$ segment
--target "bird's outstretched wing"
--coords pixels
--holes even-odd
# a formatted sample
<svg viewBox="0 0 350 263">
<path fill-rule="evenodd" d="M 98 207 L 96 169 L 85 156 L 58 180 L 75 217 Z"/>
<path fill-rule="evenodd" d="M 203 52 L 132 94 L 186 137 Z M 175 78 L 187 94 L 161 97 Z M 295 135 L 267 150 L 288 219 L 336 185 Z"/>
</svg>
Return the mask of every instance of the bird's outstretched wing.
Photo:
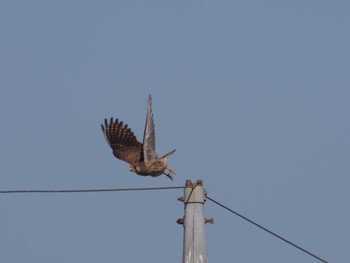
<svg viewBox="0 0 350 263">
<path fill-rule="evenodd" d="M 143 157 L 142 144 L 138 142 L 135 135 L 127 125 L 117 119 L 115 121 L 111 118 L 109 124 L 106 118 L 104 125 L 101 125 L 103 133 L 108 144 L 109 144 L 113 151 L 114 156 L 132 165 L 134 165 L 141 161 L 143 161 Z"/>
<path fill-rule="evenodd" d="M 147 110 L 146 121 L 143 140 L 143 148 L 144 160 L 146 164 L 149 160 L 155 159 L 159 158 L 158 157 L 155 151 L 155 132 L 153 115 L 152 110 L 152 106 L 151 95 L 149 95 L 148 102 L 148 106 Z"/>
</svg>

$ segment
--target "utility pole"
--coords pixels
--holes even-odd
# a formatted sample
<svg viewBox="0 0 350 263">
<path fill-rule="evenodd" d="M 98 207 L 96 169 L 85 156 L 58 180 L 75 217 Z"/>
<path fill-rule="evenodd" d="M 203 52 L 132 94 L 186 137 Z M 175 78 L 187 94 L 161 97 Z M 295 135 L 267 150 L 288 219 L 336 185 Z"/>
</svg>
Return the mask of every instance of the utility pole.
<svg viewBox="0 0 350 263">
<path fill-rule="evenodd" d="M 213 223 L 213 218 L 209 219 L 205 219 L 204 214 L 205 192 L 202 180 L 198 180 L 195 184 L 190 180 L 186 180 L 186 186 L 184 192 L 184 197 L 181 197 L 177 200 L 184 202 L 185 207 L 184 218 L 182 218 L 177 221 L 179 224 L 183 224 L 184 230 L 183 253 L 183 263 L 208 263 L 207 254 L 205 232 L 205 223 Z"/>
</svg>

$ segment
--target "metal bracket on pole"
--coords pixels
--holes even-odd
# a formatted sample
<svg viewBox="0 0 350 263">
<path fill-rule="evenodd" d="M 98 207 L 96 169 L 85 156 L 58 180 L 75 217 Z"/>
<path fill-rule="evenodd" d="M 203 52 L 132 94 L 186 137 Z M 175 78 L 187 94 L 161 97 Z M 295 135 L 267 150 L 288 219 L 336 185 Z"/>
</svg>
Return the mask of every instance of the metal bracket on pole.
<svg viewBox="0 0 350 263">
<path fill-rule="evenodd" d="M 184 263 L 208 263 L 206 246 L 205 229 L 205 223 L 213 223 L 213 219 L 205 219 L 204 214 L 205 192 L 202 180 L 198 180 L 195 184 L 190 180 L 186 180 L 186 186 L 184 192 L 184 196 L 177 199 L 185 203 L 185 213 L 184 217 L 177 220 L 177 223 L 183 224 L 184 228 L 183 262 Z"/>
</svg>

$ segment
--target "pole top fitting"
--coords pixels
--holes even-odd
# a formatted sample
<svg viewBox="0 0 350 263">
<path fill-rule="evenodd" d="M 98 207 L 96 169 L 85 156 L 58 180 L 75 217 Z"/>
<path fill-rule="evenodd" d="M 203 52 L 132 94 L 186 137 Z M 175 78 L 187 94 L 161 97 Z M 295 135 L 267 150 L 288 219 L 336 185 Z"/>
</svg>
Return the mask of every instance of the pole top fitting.
<svg viewBox="0 0 350 263">
<path fill-rule="evenodd" d="M 197 179 L 197 185 L 202 186 L 203 186 L 203 180 L 199 179 L 198 181 Z"/>
<path fill-rule="evenodd" d="M 182 196 L 176 199 L 181 202 L 185 202 L 185 200 L 184 196 Z"/>
<path fill-rule="evenodd" d="M 184 218 L 180 218 L 176 221 L 178 225 L 179 224 L 182 224 L 183 226 L 184 222 Z"/>
<path fill-rule="evenodd" d="M 185 185 L 187 187 L 193 187 L 193 184 L 191 180 L 189 179 L 187 179 Z"/>
<path fill-rule="evenodd" d="M 210 224 L 214 224 L 214 218 L 212 217 L 210 218 L 206 218 L 205 220 L 205 224 L 210 223 Z"/>
</svg>

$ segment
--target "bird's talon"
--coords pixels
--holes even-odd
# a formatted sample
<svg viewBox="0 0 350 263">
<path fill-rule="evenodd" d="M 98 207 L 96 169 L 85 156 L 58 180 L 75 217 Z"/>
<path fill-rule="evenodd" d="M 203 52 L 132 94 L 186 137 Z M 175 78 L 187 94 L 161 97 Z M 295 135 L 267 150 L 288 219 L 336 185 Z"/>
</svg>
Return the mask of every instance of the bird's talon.
<svg viewBox="0 0 350 263">
<path fill-rule="evenodd" d="M 169 171 L 169 175 L 174 174 L 175 174 L 174 168 L 173 170 L 172 168 L 168 166 L 167 169 Z"/>
<path fill-rule="evenodd" d="M 169 176 L 169 179 L 173 181 L 174 180 L 172 176 L 170 174 L 164 173 L 168 178 Z"/>
</svg>

